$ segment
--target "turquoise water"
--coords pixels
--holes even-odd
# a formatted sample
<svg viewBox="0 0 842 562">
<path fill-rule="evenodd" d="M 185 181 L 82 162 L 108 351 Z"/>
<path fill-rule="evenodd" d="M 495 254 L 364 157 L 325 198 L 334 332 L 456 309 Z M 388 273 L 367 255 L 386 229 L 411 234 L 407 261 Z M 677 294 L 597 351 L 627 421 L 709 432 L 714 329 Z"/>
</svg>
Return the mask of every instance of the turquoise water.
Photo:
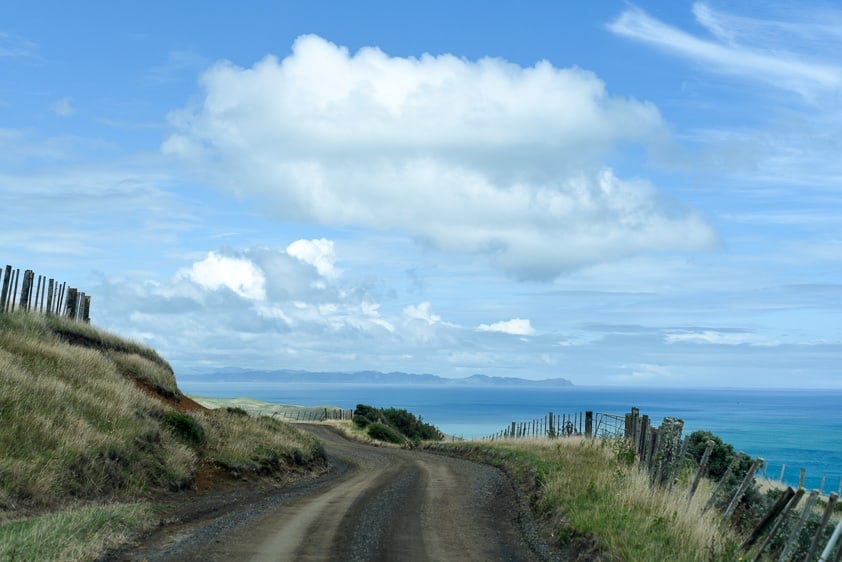
<svg viewBox="0 0 842 562">
<path fill-rule="evenodd" d="M 767 474 L 770 479 L 778 479 L 785 464 L 784 482 L 797 485 L 800 467 L 807 470 L 806 487 L 818 488 L 824 475 L 824 491 L 838 490 L 842 476 L 842 390 L 825 391 L 771 390 L 652 389 L 600 387 L 538 388 L 504 387 L 383 386 L 327 384 L 322 385 L 179 381 L 184 392 L 212 397 L 249 397 L 270 402 L 303 405 L 331 405 L 349 409 L 361 402 L 379 407 L 405 408 L 450 434 L 467 438 L 476 438 L 496 433 L 514 421 L 521 422 L 543 417 L 549 412 L 569 414 L 585 410 L 622 415 L 634 406 L 658 423 L 667 416 L 684 419 L 686 431 L 708 430 L 750 455 L 763 457 L 768 461 Z"/>
</svg>

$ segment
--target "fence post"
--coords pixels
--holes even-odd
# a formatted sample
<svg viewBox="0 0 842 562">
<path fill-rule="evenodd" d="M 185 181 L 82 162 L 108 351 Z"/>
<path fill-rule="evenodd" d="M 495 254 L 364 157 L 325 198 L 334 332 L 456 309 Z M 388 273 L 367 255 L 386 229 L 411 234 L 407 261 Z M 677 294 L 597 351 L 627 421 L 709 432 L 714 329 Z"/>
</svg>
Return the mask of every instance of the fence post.
<svg viewBox="0 0 842 562">
<path fill-rule="evenodd" d="M 779 562 L 784 562 L 789 556 L 795 542 L 809 516 L 813 506 L 818 498 L 819 492 L 816 488 L 811 492 L 805 504 L 802 514 L 794 528 L 792 530 L 789 538 L 779 558 Z"/>
<path fill-rule="evenodd" d="M 787 516 L 791 510 L 796 508 L 805 492 L 804 488 L 800 488 L 792 497 L 792 498 L 786 505 L 761 546 L 755 554 L 751 561 L 752 562 L 757 562 L 766 548 L 776 537 Z"/>
<path fill-rule="evenodd" d="M 593 436 L 593 411 L 585 411 L 585 436 L 589 438 Z"/>
<path fill-rule="evenodd" d="M 67 294 L 67 298 L 65 308 L 65 316 L 69 318 L 74 318 L 75 313 L 76 309 L 76 303 L 78 296 L 78 292 L 76 288 L 69 288 Z"/>
<path fill-rule="evenodd" d="M 733 514 L 736 509 L 738 503 L 745 493 L 753 478 L 763 461 L 763 459 L 758 457 L 753 463 L 749 469 L 731 501 L 723 517 L 722 522 L 724 525 Z"/>
<path fill-rule="evenodd" d="M 683 440 L 680 453 L 678 459 L 674 464 L 671 477 L 668 484 L 668 491 L 671 492 L 674 484 L 680 476 L 689 446 L 689 441 L 690 437 L 688 434 Z"/>
<path fill-rule="evenodd" d="M 746 551 L 752 547 L 763 534 L 790 501 L 795 494 L 795 490 L 791 487 L 788 487 L 779 497 L 756 526 L 752 533 L 744 542 L 741 546 L 742 551 Z"/>
<path fill-rule="evenodd" d="M 830 494 L 829 498 L 819 525 L 816 530 L 809 550 L 804 560 L 811 560 L 815 558 L 815 554 L 817 550 L 822 536 L 827 526 L 834 511 L 835 506 L 839 496 L 835 492 Z"/>
<path fill-rule="evenodd" d="M 692 499 L 696 491 L 704 469 L 705 469 L 714 446 L 714 442 L 710 439 L 707 443 L 706 448 L 701 459 L 689 491 L 688 490 L 687 498 L 688 502 Z"/>
<path fill-rule="evenodd" d="M 712 492 L 711 496 L 703 508 L 703 512 L 705 512 L 711 507 L 712 507 L 720 490 L 727 482 L 738 463 L 739 463 L 744 455 L 743 451 L 739 451 L 734 457 L 727 467 L 725 472 L 722 476 Z"/>
<path fill-rule="evenodd" d="M 14 312 L 15 306 L 15 297 L 17 294 L 20 274 L 20 270 L 19 268 L 15 270 L 14 280 L 14 284 L 10 299 L 11 306 L 10 310 Z"/>
<path fill-rule="evenodd" d="M 555 437 L 554 424 L 554 416 L 553 412 L 549 412 L 548 416 L 549 418 L 548 435 L 551 439 Z"/>
<path fill-rule="evenodd" d="M 22 310 L 28 310 L 29 306 L 29 302 L 32 280 L 34 274 L 32 270 L 25 270 L 20 293 L 19 308 Z"/>
<path fill-rule="evenodd" d="M 41 291 L 42 275 L 38 275 L 37 280 L 36 286 L 35 301 L 35 310 L 39 310 L 39 301 L 41 293 Z"/>
<path fill-rule="evenodd" d="M 10 281 L 12 269 L 12 265 L 6 265 L 5 270 L 5 274 L 3 278 L 2 289 L 0 292 L 0 313 L 6 311 L 6 307 Z"/>
</svg>

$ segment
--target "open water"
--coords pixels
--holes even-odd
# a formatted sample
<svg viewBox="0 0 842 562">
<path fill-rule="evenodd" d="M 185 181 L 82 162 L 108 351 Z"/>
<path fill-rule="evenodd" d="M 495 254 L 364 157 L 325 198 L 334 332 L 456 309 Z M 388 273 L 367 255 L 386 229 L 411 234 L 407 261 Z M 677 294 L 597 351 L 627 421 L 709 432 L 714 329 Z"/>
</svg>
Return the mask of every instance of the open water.
<svg viewBox="0 0 842 562">
<path fill-rule="evenodd" d="M 806 488 L 819 488 L 824 477 L 824 492 L 839 490 L 842 477 L 842 390 L 668 389 L 600 387 L 527 388 L 523 387 L 397 386 L 324 384 L 319 385 L 262 383 L 179 381 L 184 392 L 211 397 L 248 397 L 269 402 L 309 406 L 328 405 L 350 409 L 361 403 L 382 407 L 404 408 L 449 434 L 469 438 L 478 438 L 496 433 L 514 421 L 521 422 L 543 417 L 549 412 L 568 414 L 586 410 L 621 415 L 636 407 L 659 425 L 663 417 L 676 417 L 685 420 L 685 432 L 708 430 L 752 456 L 760 456 L 767 460 L 766 474 L 769 479 L 778 480 L 785 466 L 783 482 L 797 485 L 800 467 L 806 469 Z"/>
</svg>

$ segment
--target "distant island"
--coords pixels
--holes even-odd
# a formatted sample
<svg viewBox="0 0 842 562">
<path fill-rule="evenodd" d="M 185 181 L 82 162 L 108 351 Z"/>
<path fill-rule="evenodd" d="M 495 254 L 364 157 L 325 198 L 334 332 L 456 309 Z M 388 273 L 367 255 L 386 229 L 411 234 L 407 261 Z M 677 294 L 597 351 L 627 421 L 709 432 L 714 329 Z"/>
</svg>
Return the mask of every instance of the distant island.
<svg viewBox="0 0 842 562">
<path fill-rule="evenodd" d="M 359 371 L 355 372 L 316 372 L 300 370 L 257 370 L 237 368 L 224 368 L 201 374 L 180 374 L 179 379 L 200 379 L 208 382 L 223 381 L 298 383 L 380 385 L 453 386 L 506 386 L 529 387 L 570 387 L 574 384 L 566 378 L 557 378 L 534 380 L 515 377 L 496 377 L 480 374 L 476 374 L 463 378 L 448 378 L 430 374 L 416 374 L 400 372 Z"/>
</svg>

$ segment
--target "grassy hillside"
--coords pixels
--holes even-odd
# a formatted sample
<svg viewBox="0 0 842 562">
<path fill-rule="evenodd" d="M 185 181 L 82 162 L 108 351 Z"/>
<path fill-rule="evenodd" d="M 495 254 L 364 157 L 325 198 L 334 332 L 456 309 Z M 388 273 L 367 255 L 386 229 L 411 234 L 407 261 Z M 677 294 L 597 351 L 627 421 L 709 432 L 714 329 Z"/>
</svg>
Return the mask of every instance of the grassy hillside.
<svg viewBox="0 0 842 562">
<path fill-rule="evenodd" d="M 279 474 L 292 470 L 300 471 L 324 458 L 319 444 L 311 437 L 273 418 L 251 417 L 237 409 L 207 410 L 181 394 L 170 366 L 152 350 L 80 323 L 25 313 L 0 314 L 0 522 L 0 558 L 42 559 L 41 554 L 21 550 L 22 535 L 51 519 L 40 516 L 68 512 L 81 514 L 77 521 L 82 528 L 103 529 L 85 522 L 88 517 L 120 522 L 120 513 L 132 520 L 148 516 L 148 507 L 138 506 L 136 502 L 163 492 L 192 488 L 203 473 L 212 472 L 239 475 L 244 473 Z M 62 555 L 74 559 L 86 556 Z"/>
</svg>

